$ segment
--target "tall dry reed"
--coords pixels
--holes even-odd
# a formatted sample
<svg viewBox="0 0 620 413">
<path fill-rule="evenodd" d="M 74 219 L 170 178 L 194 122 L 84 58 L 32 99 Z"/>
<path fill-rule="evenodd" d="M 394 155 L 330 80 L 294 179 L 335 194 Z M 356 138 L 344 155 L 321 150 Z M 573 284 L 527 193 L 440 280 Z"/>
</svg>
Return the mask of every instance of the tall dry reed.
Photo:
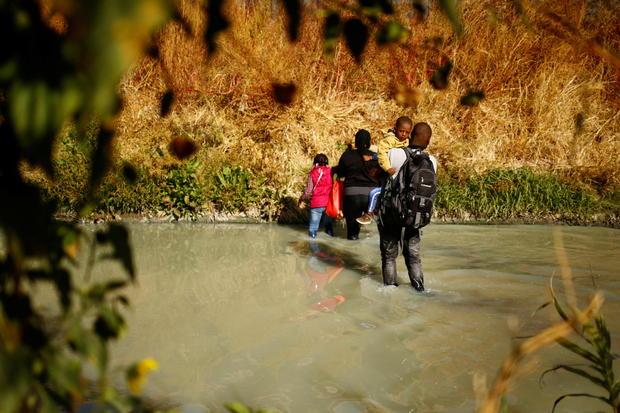
<svg viewBox="0 0 620 413">
<path fill-rule="evenodd" d="M 551 278 L 549 290 L 552 300 L 544 305 L 553 304 L 563 321 L 553 325 L 513 347 L 510 354 L 503 363 L 489 391 L 486 390 L 486 377 L 482 375 L 474 376 L 474 387 L 478 404 L 477 413 L 497 413 L 506 401 L 505 397 L 512 383 L 525 369 L 521 364 L 526 357 L 543 348 L 558 344 L 579 356 L 590 357 L 594 366 L 602 375 L 610 371 L 612 379 L 610 387 L 617 386 L 617 381 L 613 383 L 613 362 L 606 364 L 600 354 L 593 355 L 565 338 L 575 332 L 587 342 L 596 348 L 596 342 L 606 335 L 607 341 L 604 346 L 604 351 L 609 352 L 611 348 L 608 332 L 600 313 L 604 298 L 602 293 L 598 291 L 590 298 L 587 307 L 583 310 L 578 307 L 572 272 L 564 246 L 561 230 L 556 228 L 553 233 L 555 254 L 559 264 L 562 281 L 569 311 L 565 312 L 558 300 L 554 291 Z M 583 376 L 582 371 L 566 365 L 561 365 L 548 371 L 564 368 L 577 374 Z M 567 397 L 584 396 L 584 393 L 566 395 L 556 399 L 552 412 L 559 401 Z M 598 384 L 595 377 L 594 382 L 602 388 L 606 388 L 602 380 Z M 609 404 L 617 403 L 617 397 L 612 401 L 610 396 Z M 586 394 L 585 397 L 597 397 Z M 599 322 L 592 322 L 595 318 Z"/>
</svg>

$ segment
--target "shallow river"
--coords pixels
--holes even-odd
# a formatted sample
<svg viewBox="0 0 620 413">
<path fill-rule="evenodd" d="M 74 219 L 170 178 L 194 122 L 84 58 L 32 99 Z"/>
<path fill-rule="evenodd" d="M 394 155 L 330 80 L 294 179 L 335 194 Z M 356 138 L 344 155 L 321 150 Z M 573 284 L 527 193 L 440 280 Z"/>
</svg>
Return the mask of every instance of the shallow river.
<svg viewBox="0 0 620 413">
<path fill-rule="evenodd" d="M 546 290 L 554 273 L 556 290 L 562 290 L 553 244 L 553 226 L 500 226 L 432 225 L 423 231 L 422 256 L 428 292 L 420 294 L 411 289 L 404 264 L 399 256 L 399 287 L 382 287 L 377 227 L 364 228 L 359 241 L 347 241 L 338 227 L 337 238 L 308 239 L 305 228 L 273 225 L 130 224 L 140 284 L 131 290 L 133 309 L 128 316 L 130 330 L 114 348 L 116 365 L 152 356 L 160 363 L 160 369 L 149 376 L 145 396 L 172 406 L 185 406 L 185 411 L 224 411 L 224 403 L 236 401 L 281 412 L 474 412 L 475 402 L 472 380 L 475 373 L 486 374 L 490 383 L 515 340 L 510 337 L 532 335 L 559 319 L 550 307 L 531 315 L 548 297 Z M 561 231 L 582 304 L 596 286 L 605 292 L 604 312 L 618 353 L 620 337 L 620 231 L 606 228 L 558 227 Z M 509 396 L 511 412 L 550 412 L 555 399 L 566 392 L 598 391 L 583 379 L 565 372 L 550 373 L 540 385 L 539 374 L 557 363 L 580 363 L 565 350 L 557 347 L 540 351 L 526 360 L 528 371 L 516 380 Z M 607 411 L 605 406 L 589 400 L 571 399 L 562 403 L 557 412 Z M 117 267 L 99 267 L 100 277 Z"/>
</svg>

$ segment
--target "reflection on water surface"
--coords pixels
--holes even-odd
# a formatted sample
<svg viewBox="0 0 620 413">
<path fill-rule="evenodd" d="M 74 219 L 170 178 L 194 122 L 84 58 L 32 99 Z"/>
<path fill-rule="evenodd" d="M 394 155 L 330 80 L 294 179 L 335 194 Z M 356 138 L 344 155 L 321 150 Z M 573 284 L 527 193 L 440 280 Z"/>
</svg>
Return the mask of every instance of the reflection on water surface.
<svg viewBox="0 0 620 413">
<path fill-rule="evenodd" d="M 129 331 L 115 348 L 116 365 L 150 356 L 160 361 L 160 371 L 153 373 L 146 388 L 147 396 L 179 406 L 185 404 L 222 412 L 225 402 L 238 401 L 283 412 L 474 412 L 472 377 L 476 371 L 492 377 L 511 348 L 508 319 L 518 318 L 521 335 L 533 334 L 557 318 L 550 310 L 529 316 L 545 299 L 545 287 L 557 269 L 552 244 L 552 226 L 494 226 L 432 225 L 423 231 L 422 255 L 428 293 L 420 294 L 411 290 L 403 261 L 399 258 L 399 287 L 382 287 L 377 233 L 373 227 L 356 242 L 320 235 L 316 241 L 305 237 L 305 228 L 268 225 L 132 224 L 131 228 L 140 285 L 131 292 L 134 310 L 129 316 Z M 616 343 L 620 342 L 619 231 L 611 229 L 561 227 L 580 296 L 585 297 L 594 290 L 593 281 L 606 292 L 605 314 Z M 564 373 L 547 375 L 543 389 L 538 384 L 539 373 L 558 362 L 576 362 L 566 351 L 559 349 L 539 352 L 538 364 L 530 366 L 532 372 L 518 381 L 509 398 L 515 412 L 549 412 L 554 399 L 564 393 L 591 390 L 585 381 Z M 589 400 L 576 400 L 563 405 L 562 412 L 592 411 L 604 408 Z M 97 276 L 107 276 L 118 268 L 104 265 Z"/>
</svg>

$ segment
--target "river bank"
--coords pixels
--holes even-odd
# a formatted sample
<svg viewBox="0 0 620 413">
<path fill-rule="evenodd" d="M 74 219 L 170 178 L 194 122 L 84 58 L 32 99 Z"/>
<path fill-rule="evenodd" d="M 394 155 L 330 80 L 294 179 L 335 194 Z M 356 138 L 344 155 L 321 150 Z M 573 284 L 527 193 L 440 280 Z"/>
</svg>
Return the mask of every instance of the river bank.
<svg viewBox="0 0 620 413">
<path fill-rule="evenodd" d="M 152 172 L 143 167 L 129 172 L 127 165 L 120 165 L 108 174 L 98 191 L 94 200 L 84 208 L 82 196 L 88 179 L 89 167 L 74 156 L 68 159 L 61 158 L 56 164 L 57 172 L 54 180 L 39 176 L 30 178 L 40 186 L 44 197 L 57 205 L 62 219 L 76 219 L 78 210 L 82 210 L 81 219 L 91 222 L 127 219 L 158 222 L 179 221 L 220 222 L 276 222 L 284 224 L 302 224 L 307 222 L 307 211 L 297 206 L 297 200 L 303 187 L 302 180 L 290 188 L 282 187 L 257 173 L 244 167 L 227 165 L 218 169 L 208 168 L 197 162 L 183 163 L 163 173 Z M 497 168 L 482 172 L 472 170 L 443 168 L 439 170 L 437 195 L 433 222 L 458 223 L 508 223 L 590 225 L 616 227 L 620 226 L 620 189 L 610 186 L 601 187 L 551 172 L 521 168 Z"/>
<path fill-rule="evenodd" d="M 254 213 L 201 213 L 179 217 L 163 211 L 139 214 L 132 213 L 124 214 L 94 214 L 88 217 L 81 217 L 76 213 L 70 213 L 66 212 L 57 214 L 56 218 L 60 220 L 73 221 L 77 220 L 83 223 L 98 223 L 115 222 L 138 223 L 168 223 L 172 222 L 187 223 L 236 224 L 266 224 L 303 225 L 307 224 L 307 211 L 299 210 L 294 218 L 284 218 L 276 217 L 269 219 Z M 559 215 L 551 216 L 524 216 L 510 219 L 488 218 L 481 218 L 470 215 L 458 216 L 433 216 L 432 224 L 466 224 L 489 225 L 552 225 L 587 226 L 596 226 L 620 229 L 620 214 L 598 214 L 587 217 L 571 217 Z M 344 228 L 344 220 L 338 220 L 336 225 Z"/>
</svg>

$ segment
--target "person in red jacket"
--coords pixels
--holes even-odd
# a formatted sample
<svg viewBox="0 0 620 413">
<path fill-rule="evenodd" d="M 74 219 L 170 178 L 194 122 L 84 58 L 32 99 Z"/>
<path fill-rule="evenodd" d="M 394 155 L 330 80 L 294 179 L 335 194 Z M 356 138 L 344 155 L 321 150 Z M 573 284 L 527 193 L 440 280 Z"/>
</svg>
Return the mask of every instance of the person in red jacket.
<svg viewBox="0 0 620 413">
<path fill-rule="evenodd" d="M 325 212 L 328 201 L 332 183 L 331 169 L 328 165 L 328 157 L 324 154 L 319 154 L 315 156 L 313 163 L 314 165 L 308 176 L 307 185 L 299 200 L 298 205 L 309 199 L 309 229 L 308 233 L 311 238 L 316 238 L 319 227 L 322 221 L 324 223 L 326 235 L 333 236 L 333 229 L 331 219 Z"/>
</svg>

